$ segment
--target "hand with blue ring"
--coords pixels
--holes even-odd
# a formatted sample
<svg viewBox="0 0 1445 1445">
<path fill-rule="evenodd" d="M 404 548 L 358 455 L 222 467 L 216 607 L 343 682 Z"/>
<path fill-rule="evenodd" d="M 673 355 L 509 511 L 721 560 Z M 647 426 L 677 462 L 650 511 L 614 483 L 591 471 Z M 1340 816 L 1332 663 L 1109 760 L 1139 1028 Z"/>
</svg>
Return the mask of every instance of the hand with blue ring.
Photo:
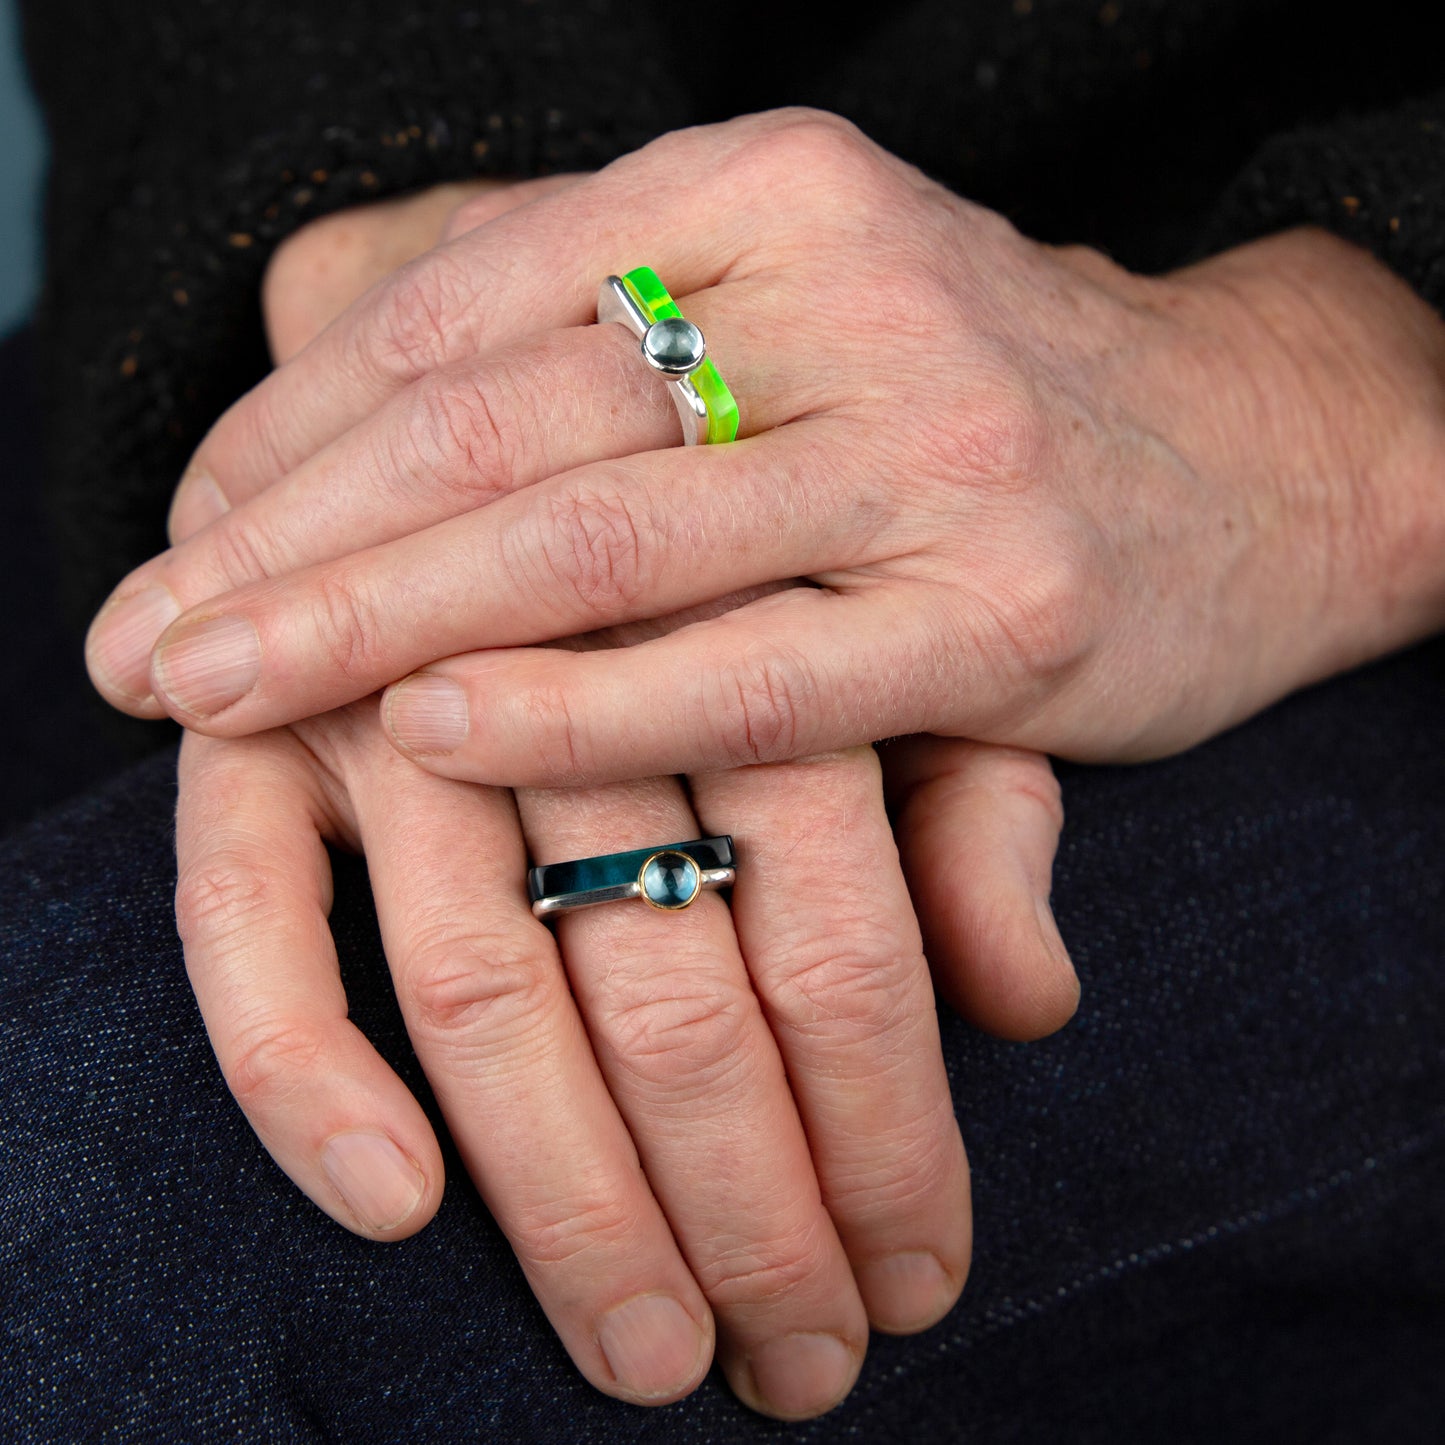
<svg viewBox="0 0 1445 1445">
<path fill-rule="evenodd" d="M 714 1349 L 735 1389 L 755 1408 L 791 1418 L 817 1413 L 847 1390 L 863 1353 L 867 1324 L 904 1331 L 925 1326 L 954 1300 L 968 1264 L 966 1169 L 940 1068 L 928 980 L 870 749 L 699 777 L 593 789 L 500 791 L 428 777 L 388 746 L 370 701 L 249 739 L 186 738 L 181 755 L 178 913 L 196 993 L 227 1079 L 267 1147 L 300 1187 L 350 1229 L 387 1241 L 413 1234 L 438 1206 L 443 1176 L 435 1139 L 414 1100 L 346 1018 L 325 918 L 329 884 L 322 840 L 366 852 L 387 951 L 414 1042 L 462 1153 L 573 1358 L 597 1387 L 644 1404 L 671 1400 L 697 1383 Z M 985 1023 L 1019 1037 L 1050 1030 L 1071 1013 L 1077 988 L 1047 908 L 1048 874 L 1058 827 L 1057 789 L 1043 758 L 959 742 L 888 749 L 903 852 L 941 986 Z M 319 221 L 292 240 L 268 273 L 264 307 L 274 350 L 283 364 L 358 293 L 426 246 L 439 225 L 466 230 L 545 186 L 504 191 L 448 189 Z M 544 860 L 682 836 L 699 818 L 738 828 L 753 869 L 726 908 L 699 900 L 685 923 L 621 905 L 558 921 L 556 939 L 528 915 L 521 884 L 527 849 Z M 208 529 L 205 489 L 180 496 L 172 522 L 177 541 Z M 736 1065 L 699 1094 L 700 1049 Z M 858 1073 L 829 1081 L 840 1028 Z M 656 631 L 634 627 L 574 645 L 620 645 Z M 733 1148 L 728 1190 L 716 1189 L 716 1158 Z M 795 1186 L 782 1201 L 768 1198 L 780 1177 Z M 725 1142 L 747 1125 L 748 1149 Z"/>
</svg>

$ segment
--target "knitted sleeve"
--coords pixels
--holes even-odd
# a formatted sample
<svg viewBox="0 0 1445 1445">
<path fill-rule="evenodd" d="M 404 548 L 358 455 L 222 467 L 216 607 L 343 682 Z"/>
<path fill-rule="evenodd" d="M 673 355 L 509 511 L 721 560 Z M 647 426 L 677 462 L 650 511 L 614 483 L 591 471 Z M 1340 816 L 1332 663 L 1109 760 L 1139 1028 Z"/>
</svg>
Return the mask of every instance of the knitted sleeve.
<svg viewBox="0 0 1445 1445">
<path fill-rule="evenodd" d="M 1306 127 L 1281 135 L 1264 145 L 1228 189 L 1215 216 L 1210 235 L 1211 250 L 1295 225 L 1316 224 L 1372 251 L 1436 307 L 1445 312 L 1445 91 L 1408 101 L 1390 112 L 1345 117 L 1331 124 Z"/>
<path fill-rule="evenodd" d="M 522 176 L 597 167 L 690 119 L 676 69 L 659 45 L 652 0 L 338 0 L 192 0 L 187 4 L 135 5 L 129 0 L 25 0 L 25 48 L 51 137 L 46 283 L 38 319 L 50 498 L 69 568 L 69 605 L 77 619 L 87 617 L 122 573 L 164 546 L 163 519 L 180 468 L 220 410 L 263 375 L 267 364 L 259 307 L 259 280 L 278 241 L 321 214 L 394 193 L 476 175 Z"/>
</svg>

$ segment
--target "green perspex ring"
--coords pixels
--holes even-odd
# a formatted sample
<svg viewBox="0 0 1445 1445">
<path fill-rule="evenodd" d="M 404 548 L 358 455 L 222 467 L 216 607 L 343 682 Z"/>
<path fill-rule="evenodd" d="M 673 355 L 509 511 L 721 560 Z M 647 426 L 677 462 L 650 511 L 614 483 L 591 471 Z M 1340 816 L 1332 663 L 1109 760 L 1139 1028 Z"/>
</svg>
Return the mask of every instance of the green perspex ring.
<svg viewBox="0 0 1445 1445">
<path fill-rule="evenodd" d="M 598 322 L 621 322 L 638 337 L 645 362 L 668 382 L 681 420 L 686 445 L 732 441 L 738 430 L 738 410 L 735 400 L 709 357 L 700 328 L 683 318 L 677 306 L 653 270 L 641 266 L 621 277 L 609 275 L 599 288 Z"/>
</svg>

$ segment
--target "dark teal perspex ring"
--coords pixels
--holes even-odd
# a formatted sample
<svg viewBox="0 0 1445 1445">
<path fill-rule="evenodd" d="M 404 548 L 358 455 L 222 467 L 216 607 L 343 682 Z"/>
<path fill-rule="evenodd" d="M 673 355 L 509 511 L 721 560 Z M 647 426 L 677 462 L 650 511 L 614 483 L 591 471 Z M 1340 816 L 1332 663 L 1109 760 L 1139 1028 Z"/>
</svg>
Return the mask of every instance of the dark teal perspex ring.
<svg viewBox="0 0 1445 1445">
<path fill-rule="evenodd" d="M 620 277 L 610 274 L 599 289 L 598 322 L 621 322 L 638 337 L 645 362 L 668 382 L 681 420 L 686 445 L 733 441 L 738 431 L 738 410 L 735 400 L 708 355 L 702 333 L 694 323 L 686 320 L 654 271 L 641 266 Z"/>
<path fill-rule="evenodd" d="M 565 911 L 634 897 L 661 911 L 676 912 L 689 907 L 704 890 L 725 887 L 736 881 L 733 839 L 727 834 L 530 868 L 528 876 L 528 890 L 533 914 L 540 919 Z"/>
</svg>

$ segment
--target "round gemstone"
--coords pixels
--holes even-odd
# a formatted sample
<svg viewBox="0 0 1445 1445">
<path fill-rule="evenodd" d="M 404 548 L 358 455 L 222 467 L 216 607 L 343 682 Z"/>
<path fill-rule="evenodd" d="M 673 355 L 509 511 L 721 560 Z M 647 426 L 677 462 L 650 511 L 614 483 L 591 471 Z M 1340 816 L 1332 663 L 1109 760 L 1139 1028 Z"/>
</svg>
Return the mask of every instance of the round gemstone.
<svg viewBox="0 0 1445 1445">
<path fill-rule="evenodd" d="M 655 907 L 666 910 L 679 910 L 688 906 L 697 897 L 701 887 L 701 874 L 697 864 L 688 854 L 666 851 L 653 855 L 643 866 L 639 880 L 645 900 Z"/>
<path fill-rule="evenodd" d="M 694 370 L 701 364 L 706 352 L 705 343 L 700 329 L 693 322 L 677 317 L 658 320 L 649 327 L 642 339 L 643 356 L 654 369 L 666 375 L 684 375 Z"/>
</svg>

